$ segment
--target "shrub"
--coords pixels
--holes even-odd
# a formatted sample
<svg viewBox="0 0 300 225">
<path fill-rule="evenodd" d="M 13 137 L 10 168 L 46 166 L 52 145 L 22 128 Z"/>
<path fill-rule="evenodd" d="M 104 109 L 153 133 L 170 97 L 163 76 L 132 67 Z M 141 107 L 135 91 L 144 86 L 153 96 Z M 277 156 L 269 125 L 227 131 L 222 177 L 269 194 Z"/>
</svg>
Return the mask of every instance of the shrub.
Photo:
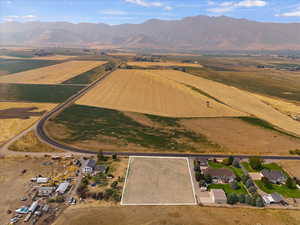
<svg viewBox="0 0 300 225">
<path fill-rule="evenodd" d="M 240 163 L 238 158 L 234 158 L 233 163 L 232 161 L 232 166 L 237 167 L 235 168 L 240 168 Z"/>
<path fill-rule="evenodd" d="M 231 188 L 235 190 L 238 190 L 240 187 L 236 181 L 232 181 L 234 182 L 230 183 Z"/>
<path fill-rule="evenodd" d="M 296 189 L 297 188 L 296 183 L 291 177 L 288 177 L 286 182 L 286 186 L 290 189 Z"/>
<path fill-rule="evenodd" d="M 260 196 L 256 198 L 256 206 L 259 207 L 264 207 L 264 203 L 262 198 Z"/>
<path fill-rule="evenodd" d="M 261 170 L 263 166 L 262 167 L 263 160 L 261 158 L 257 157 L 250 157 L 249 159 L 249 163 L 251 167 L 255 170 Z"/>
<path fill-rule="evenodd" d="M 112 182 L 111 187 L 113 188 L 117 188 L 118 184 L 118 183 L 119 182 L 116 181 Z"/>
<path fill-rule="evenodd" d="M 249 192 L 253 194 L 254 193 L 256 193 L 257 189 L 255 186 L 250 186 L 248 189 Z"/>
<path fill-rule="evenodd" d="M 252 187 L 250 186 L 254 186 L 254 184 L 252 180 L 252 179 L 249 178 L 246 182 L 245 184 L 247 188 Z"/>
<path fill-rule="evenodd" d="M 209 184 L 212 183 L 212 178 L 210 174 L 205 174 L 204 177 L 205 182 Z"/>
<path fill-rule="evenodd" d="M 202 176 L 200 172 L 198 171 L 196 171 L 195 174 L 195 178 L 198 183 L 201 179 L 202 177 Z"/>
<path fill-rule="evenodd" d="M 245 194 L 245 203 L 249 205 L 251 205 L 252 200 L 251 196 L 247 194 L 246 196 Z"/>
<path fill-rule="evenodd" d="M 234 193 L 232 193 L 228 195 L 227 199 L 227 203 L 230 204 L 236 204 L 237 203 L 239 199 L 237 195 Z"/>
<path fill-rule="evenodd" d="M 240 204 L 241 203 L 245 203 L 245 194 L 241 193 L 243 194 L 241 194 L 238 196 Z"/>
</svg>

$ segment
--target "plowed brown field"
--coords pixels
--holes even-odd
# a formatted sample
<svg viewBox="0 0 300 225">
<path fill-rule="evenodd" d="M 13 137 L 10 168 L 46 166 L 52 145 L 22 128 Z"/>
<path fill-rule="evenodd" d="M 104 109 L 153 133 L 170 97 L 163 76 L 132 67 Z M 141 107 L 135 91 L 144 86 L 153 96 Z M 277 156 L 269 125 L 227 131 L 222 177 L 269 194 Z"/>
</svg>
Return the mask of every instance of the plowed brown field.
<svg viewBox="0 0 300 225">
<path fill-rule="evenodd" d="M 69 79 L 75 76 L 85 72 L 105 63 L 107 63 L 103 61 L 71 61 L 41 68 L 17 73 L 3 76 L 0 77 L 0 83 L 17 83 L 38 84 L 57 84 Z"/>
<path fill-rule="evenodd" d="M 158 76 L 160 71 L 155 70 L 151 71 L 143 70 L 118 70 L 105 79 L 103 82 L 80 99 L 75 103 L 79 104 L 127 111 L 159 115 L 173 117 L 233 117 L 247 115 L 246 113 L 242 113 L 216 101 L 211 98 L 201 94 L 178 82 L 167 79 L 162 76 Z M 162 71 L 163 74 L 168 73 L 171 77 L 174 71 Z M 210 103 L 209 107 L 206 105 L 208 100 Z"/>
</svg>

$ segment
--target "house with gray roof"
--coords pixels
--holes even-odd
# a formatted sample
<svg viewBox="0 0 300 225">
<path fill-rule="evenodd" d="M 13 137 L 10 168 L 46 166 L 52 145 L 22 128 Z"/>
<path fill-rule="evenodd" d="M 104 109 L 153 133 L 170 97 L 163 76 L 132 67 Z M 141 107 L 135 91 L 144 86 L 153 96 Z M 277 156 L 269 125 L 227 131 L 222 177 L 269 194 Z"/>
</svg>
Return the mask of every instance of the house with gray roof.
<svg viewBox="0 0 300 225">
<path fill-rule="evenodd" d="M 277 170 L 273 170 L 263 169 L 261 172 L 261 174 L 262 176 L 267 178 L 271 183 L 276 184 L 282 184 L 286 182 L 287 178 L 287 176 L 281 171 Z"/>
<path fill-rule="evenodd" d="M 226 168 L 213 168 L 209 167 L 203 171 L 204 175 L 210 174 L 209 175 L 212 177 L 213 183 L 229 183 L 233 182 L 236 178 L 236 176 L 230 169 Z"/>
</svg>

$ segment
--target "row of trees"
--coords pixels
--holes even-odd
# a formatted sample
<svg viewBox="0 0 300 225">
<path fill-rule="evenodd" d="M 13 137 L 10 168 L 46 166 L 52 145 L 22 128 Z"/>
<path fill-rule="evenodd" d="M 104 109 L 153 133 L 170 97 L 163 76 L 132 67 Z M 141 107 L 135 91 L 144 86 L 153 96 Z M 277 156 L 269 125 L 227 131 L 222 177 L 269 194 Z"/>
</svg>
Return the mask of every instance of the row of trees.
<svg viewBox="0 0 300 225">
<path fill-rule="evenodd" d="M 251 206 L 262 207 L 264 206 L 264 204 L 263 200 L 260 195 L 256 194 L 252 195 L 252 196 L 248 194 L 242 194 L 244 193 L 237 195 L 236 193 L 232 193 L 227 196 L 227 203 L 232 205 L 235 204 L 239 203 L 251 205 Z"/>
</svg>

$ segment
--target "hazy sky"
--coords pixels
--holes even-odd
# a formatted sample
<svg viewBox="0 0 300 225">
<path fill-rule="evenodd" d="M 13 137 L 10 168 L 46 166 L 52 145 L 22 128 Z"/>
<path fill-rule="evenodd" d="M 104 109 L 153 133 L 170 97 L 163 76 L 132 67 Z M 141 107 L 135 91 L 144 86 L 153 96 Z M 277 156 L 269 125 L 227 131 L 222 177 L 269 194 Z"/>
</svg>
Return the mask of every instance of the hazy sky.
<svg viewBox="0 0 300 225">
<path fill-rule="evenodd" d="M 300 22 L 300 0 L 0 0 L 0 21 L 65 21 L 77 23 L 82 22 L 106 23 L 110 24 L 133 23 L 141 23 L 148 19 L 154 18 L 168 20 L 180 19 L 187 16 L 204 15 L 215 16 L 219 16 L 223 15 L 238 18 L 243 18 L 260 21 L 279 22 Z"/>
</svg>

